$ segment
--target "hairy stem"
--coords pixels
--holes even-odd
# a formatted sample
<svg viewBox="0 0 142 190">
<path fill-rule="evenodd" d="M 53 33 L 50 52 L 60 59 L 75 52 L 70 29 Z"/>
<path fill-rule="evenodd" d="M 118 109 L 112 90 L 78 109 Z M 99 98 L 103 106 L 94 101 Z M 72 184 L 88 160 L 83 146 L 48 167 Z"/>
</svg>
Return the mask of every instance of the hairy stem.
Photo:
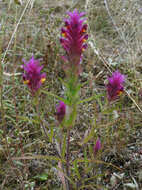
<svg viewBox="0 0 142 190">
<path fill-rule="evenodd" d="M 70 168 L 70 128 L 67 132 L 67 143 L 66 156 L 66 172 L 68 178 L 70 175 L 70 170 L 69 172 Z M 68 186 L 67 190 L 69 190 L 69 185 L 70 187 L 69 182 L 68 180 L 68 182 Z"/>
</svg>

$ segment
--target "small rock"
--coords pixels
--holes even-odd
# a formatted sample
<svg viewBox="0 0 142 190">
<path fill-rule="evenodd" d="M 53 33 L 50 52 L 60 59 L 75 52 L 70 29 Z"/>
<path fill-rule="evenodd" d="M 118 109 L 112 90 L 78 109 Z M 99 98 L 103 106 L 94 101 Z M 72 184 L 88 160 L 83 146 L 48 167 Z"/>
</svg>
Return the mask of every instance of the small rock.
<svg viewBox="0 0 142 190">
<path fill-rule="evenodd" d="M 124 184 L 124 186 L 129 188 L 130 189 L 137 189 L 137 186 L 133 183 L 128 183 Z"/>
<path fill-rule="evenodd" d="M 142 181 L 142 170 L 138 171 L 138 178 L 141 183 Z"/>
<path fill-rule="evenodd" d="M 111 186 L 113 187 L 117 184 L 117 180 L 115 176 L 116 175 L 112 175 L 110 179 Z"/>
<path fill-rule="evenodd" d="M 121 178 L 122 180 L 125 174 L 124 173 L 120 174 L 113 173 L 114 176 L 121 180 Z"/>
</svg>

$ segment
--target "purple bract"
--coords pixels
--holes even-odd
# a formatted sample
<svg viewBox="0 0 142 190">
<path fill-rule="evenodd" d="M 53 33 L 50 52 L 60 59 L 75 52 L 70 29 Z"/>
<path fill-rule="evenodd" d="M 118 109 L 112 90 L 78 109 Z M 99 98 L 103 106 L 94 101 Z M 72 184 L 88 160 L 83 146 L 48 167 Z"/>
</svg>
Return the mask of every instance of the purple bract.
<svg viewBox="0 0 142 190">
<path fill-rule="evenodd" d="M 80 63 L 82 56 L 83 51 L 87 48 L 87 44 L 85 43 L 88 38 L 88 34 L 86 34 L 87 26 L 87 24 L 83 24 L 86 19 L 84 18 L 80 18 L 86 14 L 84 12 L 80 13 L 75 9 L 73 12 L 68 12 L 69 18 L 67 19 L 65 19 L 65 25 L 61 30 L 62 37 L 60 39 L 61 44 L 63 48 L 64 48 L 66 52 L 66 56 L 64 56 L 64 60 L 68 61 L 71 64 L 70 67 L 74 67 L 78 73 L 80 70 Z"/>
<path fill-rule="evenodd" d="M 124 88 L 125 76 L 118 71 L 114 72 L 113 72 L 111 77 L 108 78 L 108 84 L 106 85 L 107 91 L 108 100 L 110 101 L 115 100 L 119 97 L 124 90 Z"/>
<path fill-rule="evenodd" d="M 96 155 L 101 148 L 101 142 L 99 138 L 98 138 L 94 147 L 94 154 Z"/>
<path fill-rule="evenodd" d="M 24 84 L 27 84 L 31 91 L 32 95 L 35 95 L 38 90 L 43 82 L 46 80 L 46 75 L 45 73 L 41 73 L 41 68 L 42 70 L 43 66 L 40 66 L 40 64 L 39 60 L 35 60 L 33 56 L 29 61 L 25 62 L 27 61 L 23 60 L 24 62 L 23 68 L 25 72 L 23 75 Z"/>
<path fill-rule="evenodd" d="M 60 124 L 62 122 L 65 116 L 66 110 L 66 104 L 64 102 L 60 101 L 58 106 L 56 107 L 57 111 L 56 113 L 57 119 L 59 122 Z"/>
</svg>

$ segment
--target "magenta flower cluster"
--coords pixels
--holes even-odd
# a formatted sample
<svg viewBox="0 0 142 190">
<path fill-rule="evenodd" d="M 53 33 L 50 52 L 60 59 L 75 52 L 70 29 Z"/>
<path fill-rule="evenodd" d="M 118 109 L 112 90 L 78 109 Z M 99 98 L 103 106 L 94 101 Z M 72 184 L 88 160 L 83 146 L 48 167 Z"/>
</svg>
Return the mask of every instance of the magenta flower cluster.
<svg viewBox="0 0 142 190">
<path fill-rule="evenodd" d="M 78 73 L 80 70 L 80 63 L 82 56 L 83 51 L 87 48 L 87 44 L 85 43 L 88 38 L 88 34 L 86 34 L 87 26 L 87 24 L 83 24 L 86 19 L 87 18 L 80 18 L 86 14 L 84 12 L 80 13 L 75 9 L 73 12 L 68 12 L 69 18 L 67 19 L 65 19 L 65 25 L 61 30 L 62 37 L 60 38 L 60 42 L 62 46 L 65 50 L 66 52 L 66 56 L 63 58 L 71 64 L 70 66 L 73 67 L 74 65 L 74 70 L 75 68 Z"/>
<path fill-rule="evenodd" d="M 124 88 L 125 76 L 118 71 L 114 72 L 113 72 L 111 77 L 108 77 L 108 84 L 106 85 L 107 91 L 108 100 L 111 101 L 116 100 L 121 94 L 124 90 Z"/>
<path fill-rule="evenodd" d="M 33 56 L 27 63 L 24 59 L 24 63 L 23 68 L 25 72 L 23 75 L 24 84 L 27 84 L 31 91 L 32 95 L 35 95 L 38 90 L 43 82 L 46 80 L 46 75 L 45 73 L 41 73 L 41 68 L 42 70 L 43 66 L 40 66 L 40 62 L 39 60 L 35 60 Z"/>
<path fill-rule="evenodd" d="M 57 112 L 56 113 L 57 119 L 59 122 L 60 124 L 64 119 L 66 111 L 66 104 L 64 102 L 60 101 L 58 106 L 56 106 Z"/>
<path fill-rule="evenodd" d="M 94 147 L 94 155 L 96 155 L 101 148 L 101 142 L 99 138 L 98 138 Z"/>
</svg>

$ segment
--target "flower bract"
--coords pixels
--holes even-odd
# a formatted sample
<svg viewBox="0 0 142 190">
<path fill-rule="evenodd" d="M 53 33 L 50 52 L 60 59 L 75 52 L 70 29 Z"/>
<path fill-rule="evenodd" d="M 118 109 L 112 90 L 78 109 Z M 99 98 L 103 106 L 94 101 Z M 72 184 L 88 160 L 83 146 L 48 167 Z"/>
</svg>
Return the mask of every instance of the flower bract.
<svg viewBox="0 0 142 190">
<path fill-rule="evenodd" d="M 60 101 L 58 106 L 56 106 L 57 113 L 56 111 L 57 120 L 59 121 L 60 124 L 62 122 L 65 116 L 66 110 L 66 104 L 64 102 Z"/>
<path fill-rule="evenodd" d="M 108 100 L 110 101 L 115 100 L 119 97 L 124 90 L 124 88 L 125 76 L 118 71 L 114 72 L 113 72 L 111 77 L 108 77 L 108 84 L 106 85 L 107 91 Z"/>
<path fill-rule="evenodd" d="M 85 18 L 81 18 L 86 14 L 84 12 L 80 13 L 75 9 L 73 12 L 69 12 L 67 13 L 69 17 L 68 19 L 65 19 L 65 25 L 61 30 L 62 37 L 60 38 L 60 42 L 62 46 L 65 50 L 66 52 L 66 56 L 64 56 L 64 60 L 68 61 L 76 70 L 78 72 L 80 69 L 80 63 L 82 56 L 83 51 L 87 48 L 86 40 L 88 39 L 88 34 L 86 34 L 87 26 L 87 24 L 84 24 Z"/>
<path fill-rule="evenodd" d="M 101 148 L 101 142 L 99 138 L 98 138 L 94 147 L 94 154 L 96 155 Z"/>
<path fill-rule="evenodd" d="M 46 75 L 45 73 L 41 73 L 41 68 L 42 70 L 43 66 L 40 66 L 40 61 L 35 59 L 34 58 L 33 56 L 29 61 L 25 62 L 27 61 L 23 60 L 24 61 L 24 65 L 23 66 L 24 72 L 23 76 L 24 84 L 27 84 L 31 91 L 32 95 L 35 95 L 38 90 L 43 82 L 46 80 Z"/>
</svg>

